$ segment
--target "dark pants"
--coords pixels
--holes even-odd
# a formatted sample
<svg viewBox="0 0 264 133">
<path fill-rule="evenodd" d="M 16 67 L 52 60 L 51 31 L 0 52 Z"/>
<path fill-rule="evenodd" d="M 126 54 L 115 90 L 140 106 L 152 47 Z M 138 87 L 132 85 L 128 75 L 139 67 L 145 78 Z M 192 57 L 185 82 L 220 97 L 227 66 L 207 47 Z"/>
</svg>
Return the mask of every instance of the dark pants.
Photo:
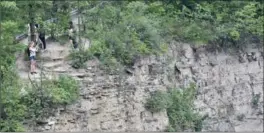
<svg viewBox="0 0 264 133">
<path fill-rule="evenodd" d="M 78 45 L 76 41 L 73 41 L 73 46 L 75 49 L 78 48 Z"/>
<path fill-rule="evenodd" d="M 76 40 L 74 40 L 76 39 L 70 36 L 69 39 L 72 40 L 73 46 L 75 49 L 78 48 L 78 45 Z"/>
<path fill-rule="evenodd" d="M 43 48 L 46 49 L 46 46 L 45 37 L 41 37 L 40 35 L 39 39 L 42 41 L 43 45 Z"/>
<path fill-rule="evenodd" d="M 26 51 L 28 55 L 29 58 L 30 56 L 30 51 L 28 47 L 26 50 Z"/>
</svg>

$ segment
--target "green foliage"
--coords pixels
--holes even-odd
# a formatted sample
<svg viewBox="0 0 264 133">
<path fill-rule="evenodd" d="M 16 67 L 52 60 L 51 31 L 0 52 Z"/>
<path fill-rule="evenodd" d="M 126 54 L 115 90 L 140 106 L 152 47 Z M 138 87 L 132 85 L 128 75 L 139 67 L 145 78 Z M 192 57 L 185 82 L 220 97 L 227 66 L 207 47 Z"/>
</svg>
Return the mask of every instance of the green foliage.
<svg viewBox="0 0 264 133">
<path fill-rule="evenodd" d="M 7 75 L 7 73 L 4 74 L 5 78 L 1 82 L 1 94 L 1 102 L 3 110 L 0 112 L 2 117 L 0 121 L 0 131 L 5 132 L 12 131 L 10 132 L 20 131 L 24 131 L 23 128 L 21 121 L 23 121 L 23 117 L 25 113 L 26 107 L 26 106 L 20 103 L 21 96 L 19 95 L 20 89 L 19 84 L 20 83 L 16 82 L 16 76 L 13 75 L 11 71 L 9 71 Z"/>
<path fill-rule="evenodd" d="M 147 102 L 145 107 L 152 112 L 159 112 L 163 110 L 163 109 L 167 109 L 170 105 L 171 107 L 172 102 L 170 98 L 167 93 L 160 91 L 158 91 L 154 93 L 151 98 L 147 99 Z"/>
<path fill-rule="evenodd" d="M 72 51 L 69 56 L 69 58 L 71 61 L 71 65 L 72 67 L 77 69 L 81 68 L 85 68 L 86 66 L 85 64 L 88 60 L 93 58 L 92 54 L 87 50 L 84 50 L 82 49 L 78 51 Z"/>
<path fill-rule="evenodd" d="M 153 54 L 160 54 L 166 51 L 167 44 L 174 40 L 191 43 L 198 45 L 208 44 L 210 42 L 216 42 L 215 46 L 219 44 L 222 46 L 229 43 L 238 44 L 239 42 L 252 39 L 250 37 L 255 36 L 262 41 L 263 29 L 263 9 L 262 7 L 263 3 L 256 2 L 240 1 L 230 1 L 232 2 L 218 1 L 210 2 L 204 1 L 200 2 L 196 1 L 179 1 L 175 2 L 169 1 L 146 1 L 148 2 L 139 1 L 109 2 L 101 1 L 85 3 L 86 7 L 82 6 L 82 11 L 84 15 L 82 19 L 83 23 L 87 29 L 83 32 L 83 36 L 88 36 L 92 43 L 92 45 L 100 45 L 91 49 L 89 53 L 95 53 L 101 61 L 104 57 L 113 58 L 118 62 L 125 65 L 133 65 L 133 59 L 137 56 L 143 56 Z"/>
<path fill-rule="evenodd" d="M 28 94 L 25 94 L 21 100 L 23 104 L 27 106 L 27 112 L 26 116 L 28 119 L 39 120 L 43 119 L 43 118 L 48 116 L 53 113 L 52 109 L 55 109 L 60 106 L 70 104 L 74 102 L 78 99 L 79 95 L 79 86 L 78 82 L 71 77 L 65 75 L 61 75 L 58 79 L 49 80 L 47 79 L 42 81 L 42 83 L 35 88 L 29 88 L 26 90 Z"/>
<path fill-rule="evenodd" d="M 16 120 L 13 119 L 9 120 L 4 120 L 6 121 L 0 120 L 0 128 L 2 132 L 25 132 L 25 131 L 22 124 L 20 124 L 22 123 Z"/>
<path fill-rule="evenodd" d="M 14 81 L 10 81 L 13 85 L 11 86 L 1 90 L 1 94 L 6 94 L 1 97 L 3 101 L 1 101 L 3 105 L 4 109 L 2 119 L 0 122 L 0 131 L 11 132 L 24 131 L 22 123 L 25 119 L 32 119 L 33 121 L 40 120 L 44 118 L 53 114 L 53 110 L 62 105 L 70 104 L 78 99 L 79 93 L 79 83 L 72 78 L 68 76 L 62 76 L 57 80 L 44 80 L 41 85 L 37 85 L 36 88 L 28 87 L 24 86 L 26 89 L 26 93 L 22 95 L 20 89 L 23 84 L 16 82 L 15 78 Z"/>
<path fill-rule="evenodd" d="M 167 128 L 167 132 L 176 132 L 176 131 L 170 124 Z"/>
<path fill-rule="evenodd" d="M 92 47 L 89 51 L 95 56 L 99 58 L 102 62 L 109 61 L 114 62 L 116 61 L 126 65 L 132 65 L 134 56 L 140 55 L 145 56 L 143 55 L 157 54 L 166 50 L 165 46 L 157 28 L 159 24 L 158 21 L 153 20 L 148 17 L 152 16 L 146 16 L 145 13 L 148 12 L 148 5 L 143 2 L 137 1 L 124 4 L 120 3 L 121 7 L 115 6 L 116 2 L 100 2 L 96 3 L 92 8 L 86 9 L 87 15 L 84 19 L 89 22 L 87 26 L 88 28 L 87 33 L 92 42 Z M 104 8 L 100 9 L 102 5 Z M 163 46 L 163 48 L 160 47 Z"/>
<path fill-rule="evenodd" d="M 15 2 L 7 1 L 2 1 L 1 3 L 0 1 L 0 6 L 5 8 L 6 9 L 17 10 L 18 9 Z"/>
<path fill-rule="evenodd" d="M 46 11 L 48 9 L 52 7 L 51 1 L 0 1 L 0 8 L 1 12 L 0 21 L 0 84 L 0 132 L 11 132 L 24 131 L 22 123 L 27 117 L 34 118 L 38 118 L 37 116 L 45 115 L 42 113 L 45 112 L 50 105 L 57 105 L 70 103 L 76 100 L 78 92 L 76 89 L 77 83 L 71 79 L 66 77 L 61 78 L 56 82 L 55 89 L 48 88 L 51 90 L 44 89 L 40 89 L 36 90 L 32 89 L 27 90 L 28 94 L 21 95 L 23 84 L 19 81 L 19 77 L 16 75 L 15 58 L 16 60 L 15 53 L 21 51 L 25 49 L 25 45 L 19 44 L 14 43 L 14 36 L 20 33 L 27 31 L 25 25 L 29 23 L 33 16 L 33 20 L 38 23 L 42 23 L 44 19 L 50 18 Z M 59 24 L 65 27 L 65 23 L 62 22 L 68 21 L 65 14 L 65 16 L 59 16 Z M 29 8 L 29 5 L 32 5 L 32 9 Z M 43 25 L 46 26 L 47 29 L 47 25 Z"/>
<path fill-rule="evenodd" d="M 20 84 L 17 79 L 18 79 L 15 70 L 15 52 L 20 51 L 22 47 L 20 46 L 16 46 L 13 42 L 14 35 L 19 32 L 19 25 L 20 23 L 16 21 L 17 19 L 17 8 L 15 2 L 1 1 L 0 4 L 1 13 L 0 30 L 0 68 L 0 125 L 0 131 L 6 132 L 7 131 L 23 131 L 21 121 L 23 121 L 23 115 L 25 114 L 25 110 L 26 106 L 20 104 L 20 100 L 21 96 L 19 95 L 20 89 Z"/>
<path fill-rule="evenodd" d="M 188 88 L 182 89 L 183 90 L 175 89 L 171 89 L 168 93 L 157 91 L 151 98 L 147 99 L 146 108 L 151 111 L 154 112 L 158 112 L 163 110 L 166 109 L 169 120 L 170 125 L 168 127 L 168 131 L 174 132 L 177 131 L 183 131 L 187 129 L 191 129 L 197 131 L 201 131 L 202 127 L 202 121 L 206 118 L 204 118 L 197 113 L 195 112 L 193 103 L 195 99 L 195 88 L 193 85 Z"/>
<path fill-rule="evenodd" d="M 43 24 L 47 34 L 51 34 L 55 37 L 65 33 L 70 18 L 69 13 L 71 9 L 79 5 L 83 14 L 82 19 L 83 30 L 82 35 L 89 38 L 92 44 L 89 50 L 81 50 L 71 53 L 72 67 L 79 68 L 85 67 L 86 61 L 95 57 L 101 60 L 102 64 L 112 69 L 124 65 L 133 65 L 135 57 L 155 54 L 157 55 L 166 52 L 168 43 L 173 40 L 192 43 L 196 45 L 201 44 L 208 44 L 208 42 L 214 42 L 218 45 L 223 46 L 228 43 L 240 45 L 245 41 L 250 41 L 253 37 L 263 41 L 263 3 L 259 1 L 187 1 L 183 0 L 177 1 L 168 0 L 160 1 L 131 1 L 82 1 L 78 2 L 62 1 L 0 1 L 0 8 L 1 9 L 0 30 L 1 34 L 0 39 L 0 103 L 1 111 L 0 131 L 23 131 L 21 123 L 24 119 L 25 114 L 29 112 L 34 115 L 29 118 L 40 118 L 50 109 L 51 105 L 55 105 L 68 104 L 74 101 L 78 95 L 75 82 L 71 79 L 67 78 L 61 78 L 57 81 L 45 81 L 37 90 L 29 89 L 27 94 L 21 97 L 21 85 L 15 71 L 15 52 L 19 51 L 23 49 L 19 44 L 15 45 L 13 42 L 16 34 L 26 30 L 25 25 L 32 21 Z M 169 93 L 158 93 L 148 101 L 148 108 L 154 112 L 166 109 L 169 115 L 170 122 L 169 131 L 178 131 L 187 128 L 194 128 L 199 131 L 201 128 L 201 120 L 197 114 L 193 113 L 192 103 L 193 99 L 193 90 L 186 89 L 190 92 L 171 90 Z M 254 107 L 258 107 L 259 96 L 255 95 L 251 102 Z M 59 18 L 55 23 L 46 23 L 43 21 L 52 17 Z M 32 8 L 28 7 L 32 4 Z"/>
<path fill-rule="evenodd" d="M 71 77 L 69 76 L 60 76 L 57 82 L 56 80 L 54 84 L 55 84 L 56 88 L 50 88 L 51 93 L 53 98 L 53 103 L 64 104 L 69 104 L 77 100 L 79 96 L 79 86 L 78 82 Z"/>
</svg>

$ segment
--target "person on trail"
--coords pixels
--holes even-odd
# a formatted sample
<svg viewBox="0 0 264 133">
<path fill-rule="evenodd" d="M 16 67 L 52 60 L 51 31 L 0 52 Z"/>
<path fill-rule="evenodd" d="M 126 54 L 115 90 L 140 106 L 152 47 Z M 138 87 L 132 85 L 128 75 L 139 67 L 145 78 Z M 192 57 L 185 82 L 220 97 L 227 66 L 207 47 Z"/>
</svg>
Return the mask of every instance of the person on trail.
<svg viewBox="0 0 264 133">
<path fill-rule="evenodd" d="M 31 74 L 36 73 L 35 69 L 36 71 L 36 55 L 37 49 L 35 45 L 34 41 L 31 41 L 31 43 L 29 45 L 30 57 L 29 55 L 30 61 L 31 66 L 30 64 L 30 70 Z"/>
<path fill-rule="evenodd" d="M 30 45 L 32 42 L 33 41 L 37 41 L 35 40 L 34 39 L 35 39 L 37 38 L 34 36 L 34 32 L 32 36 L 31 31 L 31 25 L 30 27 L 31 23 L 30 23 L 27 25 L 28 29 L 28 48 L 27 46 L 26 52 L 29 58 L 30 56 L 30 49 L 29 51 Z M 34 25 L 34 27 L 33 32 L 37 27 L 37 25 Z M 32 37 L 33 39 L 34 40 L 32 40 Z"/>
<path fill-rule="evenodd" d="M 78 45 L 76 39 L 76 31 L 73 31 L 73 36 L 69 39 L 71 40 L 71 44 L 73 44 L 74 49 L 77 49 Z"/>
<path fill-rule="evenodd" d="M 40 25 L 39 32 L 38 30 L 39 35 L 39 39 L 40 39 L 43 45 L 43 47 L 41 47 L 45 50 L 44 51 L 46 50 L 46 46 L 45 35 L 45 30 L 43 26 L 44 25 Z"/>
<path fill-rule="evenodd" d="M 38 45 L 43 42 L 40 42 L 39 33 L 39 29 L 40 25 L 36 23 L 34 26 L 34 31 L 35 41 L 35 45 L 36 45 L 40 46 Z"/>
<path fill-rule="evenodd" d="M 73 26 L 73 22 L 71 21 L 70 20 L 69 25 L 70 25 L 68 30 L 68 34 L 70 42 L 70 44 L 72 44 L 75 49 L 78 47 L 76 39 L 76 32 Z"/>
</svg>

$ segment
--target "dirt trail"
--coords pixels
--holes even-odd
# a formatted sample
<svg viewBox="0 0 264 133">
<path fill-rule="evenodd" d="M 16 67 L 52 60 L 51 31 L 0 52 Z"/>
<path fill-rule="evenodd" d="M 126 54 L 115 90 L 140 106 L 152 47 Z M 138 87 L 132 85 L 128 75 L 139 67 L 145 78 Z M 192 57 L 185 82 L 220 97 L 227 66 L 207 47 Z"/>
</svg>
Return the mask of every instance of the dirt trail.
<svg viewBox="0 0 264 133">
<path fill-rule="evenodd" d="M 55 77 L 59 75 L 60 74 L 72 72 L 76 71 L 70 66 L 70 64 L 68 60 L 67 62 L 67 58 L 69 54 L 72 49 L 69 43 L 62 45 L 57 42 L 47 41 L 47 47 L 46 51 L 42 52 L 44 51 L 39 50 L 37 58 L 37 74 L 33 74 L 33 75 L 29 74 L 30 68 L 30 63 L 24 52 L 19 53 L 17 57 L 16 63 L 18 74 L 22 79 L 26 79 L 30 78 L 28 76 L 30 75 L 31 79 L 37 79 L 40 77 L 41 67 L 43 67 L 43 71 L 48 77 L 55 76 Z M 88 41 L 83 41 L 84 47 L 87 48 L 89 47 Z M 21 41 L 26 42 L 27 38 Z M 86 39 L 81 39 L 84 40 L 88 40 Z"/>
</svg>

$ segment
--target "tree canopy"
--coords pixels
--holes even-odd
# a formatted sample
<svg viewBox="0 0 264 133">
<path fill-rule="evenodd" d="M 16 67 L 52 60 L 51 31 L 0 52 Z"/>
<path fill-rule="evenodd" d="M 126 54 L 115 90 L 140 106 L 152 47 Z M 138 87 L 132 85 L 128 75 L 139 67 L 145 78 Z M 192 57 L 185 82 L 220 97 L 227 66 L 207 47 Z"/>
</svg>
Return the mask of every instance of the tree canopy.
<svg viewBox="0 0 264 133">
<path fill-rule="evenodd" d="M 88 53 L 94 55 L 106 63 L 117 62 L 127 65 L 133 64 L 133 59 L 139 56 L 143 56 L 153 54 L 159 54 L 166 51 L 168 44 L 172 41 L 186 42 L 195 45 L 214 45 L 218 47 L 241 47 L 252 42 L 263 42 L 263 4 L 259 1 L 205 1 L 187 0 L 175 1 L 171 0 L 159 1 L 148 0 L 144 1 L 134 1 L 133 0 L 120 2 L 114 1 L 92 1 L 82 7 L 84 33 L 83 31 L 81 35 L 87 37 L 92 41 L 92 46 Z"/>
</svg>

